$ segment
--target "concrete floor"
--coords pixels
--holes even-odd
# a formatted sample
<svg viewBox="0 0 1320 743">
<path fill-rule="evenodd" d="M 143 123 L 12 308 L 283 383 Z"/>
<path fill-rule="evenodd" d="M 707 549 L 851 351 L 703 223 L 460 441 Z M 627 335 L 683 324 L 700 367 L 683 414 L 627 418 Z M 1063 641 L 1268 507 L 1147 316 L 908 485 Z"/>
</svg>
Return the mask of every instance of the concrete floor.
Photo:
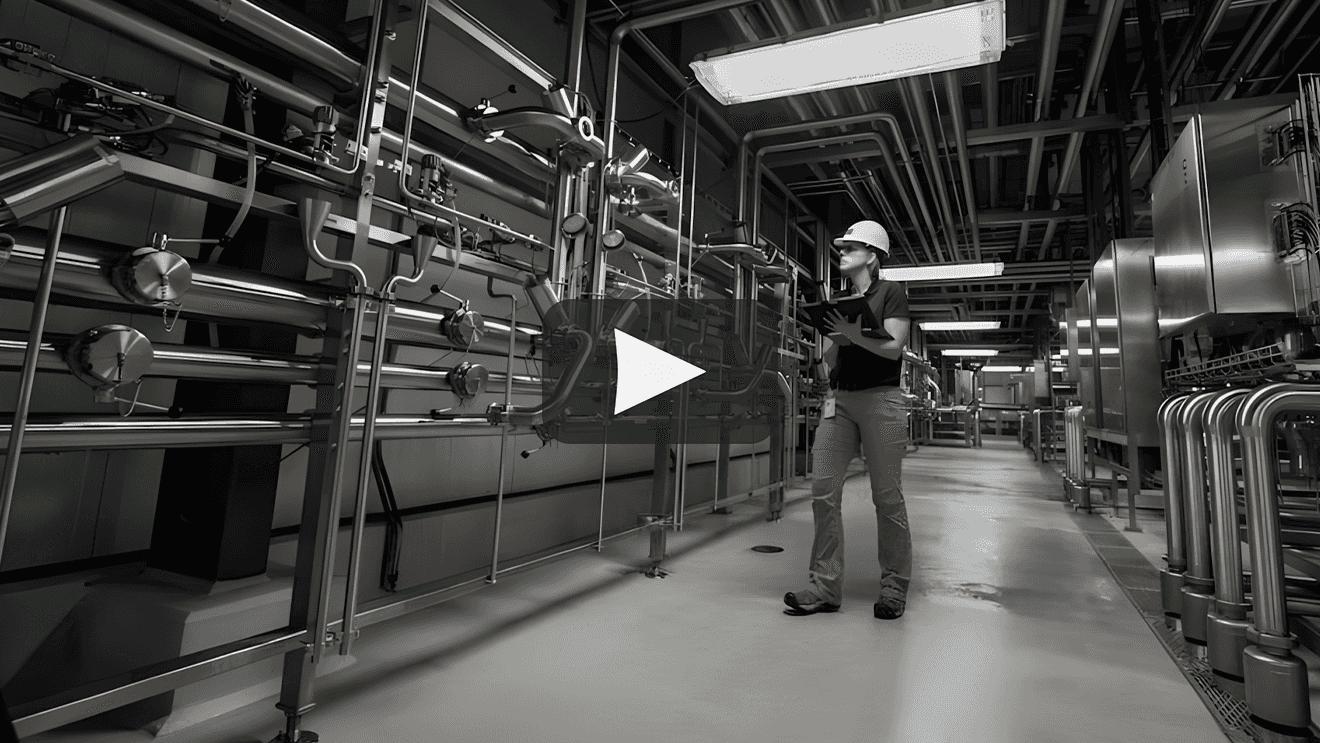
<svg viewBox="0 0 1320 743">
<path fill-rule="evenodd" d="M 321 681 L 318 703 L 305 722 L 327 742 L 468 743 L 799 741 L 938 743 L 974 738 L 985 743 L 1068 741 L 1225 741 L 1223 733 L 1070 518 L 1053 465 L 1037 465 L 1016 441 L 987 438 L 984 449 L 923 448 L 904 462 L 904 483 L 914 540 L 915 574 L 906 616 L 892 623 L 875 620 L 870 610 L 878 587 L 874 519 L 865 476 L 849 479 L 844 498 L 849 573 L 844 607 L 839 614 L 792 618 L 781 613 L 783 592 L 803 588 L 812 530 L 809 501 L 790 504 L 781 523 L 764 523 L 758 501 L 735 506 L 732 515 L 691 517 L 683 533 L 670 536 L 669 578 L 653 581 L 631 571 L 646 552 L 644 537 L 622 539 L 542 568 L 501 579 L 494 587 L 363 632 L 354 666 Z M 173 743 L 265 743 L 280 729 L 282 719 L 270 700 L 157 740 Z M 152 739 L 142 731 L 94 731 L 86 724 L 29 739 L 69 743 L 135 743 Z M 762 544 L 782 546 L 785 552 L 765 555 L 749 549 Z"/>
</svg>

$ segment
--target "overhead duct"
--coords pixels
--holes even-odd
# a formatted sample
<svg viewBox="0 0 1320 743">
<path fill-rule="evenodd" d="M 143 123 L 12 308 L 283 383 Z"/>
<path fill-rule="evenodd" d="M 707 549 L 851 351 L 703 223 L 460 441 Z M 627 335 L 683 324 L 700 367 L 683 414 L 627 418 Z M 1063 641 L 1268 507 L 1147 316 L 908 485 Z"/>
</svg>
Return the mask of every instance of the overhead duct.
<svg viewBox="0 0 1320 743">
<path fill-rule="evenodd" d="M 112 184 L 125 177 L 120 161 L 111 150 L 89 134 L 53 146 L 0 164 L 0 227 L 11 226 L 80 199 Z"/>
</svg>

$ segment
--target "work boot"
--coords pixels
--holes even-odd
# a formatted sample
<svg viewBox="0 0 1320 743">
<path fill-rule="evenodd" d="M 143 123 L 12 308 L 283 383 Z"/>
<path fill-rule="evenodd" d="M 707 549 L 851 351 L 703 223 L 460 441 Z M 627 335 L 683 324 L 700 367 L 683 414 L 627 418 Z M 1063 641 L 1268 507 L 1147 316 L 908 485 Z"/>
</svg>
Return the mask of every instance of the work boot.
<svg viewBox="0 0 1320 743">
<path fill-rule="evenodd" d="M 793 616 L 804 616 L 819 613 L 831 613 L 839 611 L 839 605 L 826 602 L 816 595 L 811 589 L 802 591 L 785 593 L 784 602 L 789 608 L 785 609 L 783 613 Z"/>
</svg>

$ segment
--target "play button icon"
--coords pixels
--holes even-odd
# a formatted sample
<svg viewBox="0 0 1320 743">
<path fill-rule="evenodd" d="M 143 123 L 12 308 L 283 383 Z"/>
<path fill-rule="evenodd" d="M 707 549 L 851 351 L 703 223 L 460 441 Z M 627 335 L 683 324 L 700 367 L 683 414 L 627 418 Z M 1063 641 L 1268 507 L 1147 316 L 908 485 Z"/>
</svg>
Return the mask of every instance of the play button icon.
<svg viewBox="0 0 1320 743">
<path fill-rule="evenodd" d="M 620 413 L 704 374 L 705 370 L 659 349 L 616 328 L 614 333 L 618 373 L 614 412 L 615 416 Z"/>
</svg>

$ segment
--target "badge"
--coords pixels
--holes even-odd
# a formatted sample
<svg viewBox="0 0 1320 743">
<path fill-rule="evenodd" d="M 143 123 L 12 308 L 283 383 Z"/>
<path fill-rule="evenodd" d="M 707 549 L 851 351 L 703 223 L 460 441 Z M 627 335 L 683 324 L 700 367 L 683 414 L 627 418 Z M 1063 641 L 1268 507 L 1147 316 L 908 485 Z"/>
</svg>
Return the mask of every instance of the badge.
<svg viewBox="0 0 1320 743">
<path fill-rule="evenodd" d="M 833 418 L 836 413 L 836 400 L 834 397 L 830 397 L 823 400 L 822 411 L 822 420 Z"/>
</svg>

